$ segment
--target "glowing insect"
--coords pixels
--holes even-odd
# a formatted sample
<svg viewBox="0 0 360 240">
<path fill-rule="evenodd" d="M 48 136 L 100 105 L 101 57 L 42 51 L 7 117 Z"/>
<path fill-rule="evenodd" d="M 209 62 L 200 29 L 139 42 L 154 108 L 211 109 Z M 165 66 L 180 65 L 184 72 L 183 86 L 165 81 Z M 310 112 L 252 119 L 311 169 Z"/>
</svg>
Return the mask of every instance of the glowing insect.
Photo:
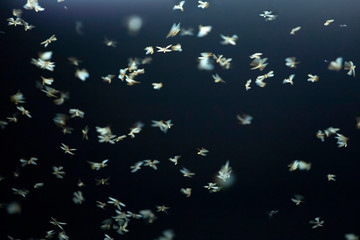
<svg viewBox="0 0 360 240">
<path fill-rule="evenodd" d="M 51 37 L 42 42 L 41 41 L 41 45 L 45 45 L 43 46 L 46 47 L 51 43 L 55 41 L 57 41 L 57 39 L 54 33 Z"/>
<path fill-rule="evenodd" d="M 185 1 L 181 1 L 179 4 L 174 6 L 173 9 L 174 10 L 181 10 L 183 12 L 184 11 L 183 7 L 185 3 Z"/>
<path fill-rule="evenodd" d="M 169 49 L 172 45 L 171 44 L 167 46 L 163 48 L 164 47 L 160 47 L 156 46 L 156 48 L 158 48 L 157 52 L 164 52 L 162 53 L 170 52 L 173 50 Z"/>
<path fill-rule="evenodd" d="M 301 26 L 297 26 L 299 27 L 292 28 L 290 33 L 291 35 L 295 35 L 295 33 L 301 29 Z"/>
</svg>

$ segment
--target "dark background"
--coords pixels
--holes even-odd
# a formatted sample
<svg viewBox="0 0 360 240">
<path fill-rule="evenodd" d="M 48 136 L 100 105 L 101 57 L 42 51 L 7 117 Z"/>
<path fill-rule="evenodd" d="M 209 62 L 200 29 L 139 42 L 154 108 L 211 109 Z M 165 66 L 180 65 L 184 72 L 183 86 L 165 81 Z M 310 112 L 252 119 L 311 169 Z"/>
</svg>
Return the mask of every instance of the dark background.
<svg viewBox="0 0 360 240">
<path fill-rule="evenodd" d="M 12 8 L 22 8 L 26 1 L 2 0 L 0 4 L 0 40 L 0 121 L 18 111 L 8 98 L 20 90 L 26 98 L 25 108 L 31 111 L 33 118 L 20 117 L 18 124 L 10 123 L 0 134 L 1 163 L 0 175 L 6 178 L 0 182 L 0 203 L 4 204 L 0 212 L 0 239 L 6 239 L 7 234 L 20 239 L 42 238 L 47 230 L 56 229 L 49 222 L 51 216 L 68 223 L 65 229 L 71 239 L 103 239 L 104 232 L 118 239 L 155 239 L 166 229 L 172 229 L 178 239 L 344 239 L 344 234 L 352 232 L 359 234 L 359 146 L 360 138 L 355 119 L 360 113 L 359 79 L 348 76 L 344 70 L 337 72 L 328 71 L 325 59 L 331 61 L 341 56 L 358 64 L 360 35 L 359 2 L 354 0 L 338 1 L 251 1 L 243 2 L 231 0 L 211 1 L 209 9 L 198 9 L 195 1 L 186 1 L 183 13 L 171 9 L 178 1 L 66 1 L 62 3 L 41 0 L 44 12 L 24 11 L 22 17 L 37 28 L 24 33 L 23 27 L 7 26 L 7 18 L 12 17 Z M 96 207 L 96 200 L 105 202 L 109 196 L 117 198 L 127 205 L 126 210 L 137 212 L 143 209 L 151 209 L 156 212 L 155 204 L 169 206 L 168 214 L 157 214 L 158 218 L 152 225 L 135 219 L 129 223 L 129 233 L 120 237 L 113 230 L 106 232 L 100 229 L 101 221 L 116 214 L 110 205 L 105 212 Z M 145 74 L 136 78 L 142 83 L 131 87 L 115 78 L 110 85 L 101 81 L 101 75 L 118 74 L 119 68 L 125 68 L 129 57 L 145 57 L 145 46 L 164 46 L 181 42 L 183 51 L 164 54 L 154 53 L 152 64 L 144 66 Z M 133 139 L 128 138 L 114 145 L 98 143 L 95 126 L 110 126 L 115 135 L 127 134 L 131 125 L 138 121 L 146 124 L 142 132 Z M 203 186 L 212 180 L 226 160 L 230 161 L 235 181 L 234 186 L 211 195 Z M 209 51 L 233 59 L 230 71 L 217 67 L 211 72 L 197 70 L 197 59 L 200 53 Z M 70 99 L 58 107 L 35 86 L 35 82 L 41 80 L 40 76 L 56 78 L 52 87 L 70 93 Z M 179 22 L 182 27 L 192 27 L 197 34 L 198 25 L 213 25 L 213 31 L 204 38 L 178 36 L 164 39 L 172 24 Z M 67 113 L 70 108 L 79 108 L 85 112 L 85 119 L 70 119 L 68 125 L 76 130 L 70 135 L 63 135 L 52 120 L 56 113 Z M 331 127 L 341 128 L 340 132 L 350 138 L 348 148 L 338 148 L 333 137 L 326 139 L 324 143 L 315 137 L 317 130 Z M 56 64 L 54 72 L 37 69 L 29 60 L 44 50 L 51 50 Z M 250 71 L 248 56 L 256 52 L 263 52 L 269 63 L 264 72 Z M 130 35 L 123 23 L 125 18 L 133 14 L 143 17 L 144 26 L 136 36 Z M 75 56 L 83 61 L 80 68 L 88 69 L 90 77 L 85 83 L 74 77 L 75 68 L 66 61 L 69 56 Z M 145 159 L 159 159 L 158 171 L 145 167 L 135 174 L 130 174 L 130 165 Z M 310 172 L 289 172 L 287 165 L 297 158 L 313 164 Z M 158 129 L 150 127 L 151 120 L 172 119 L 174 126 L 165 134 Z M 275 77 L 267 80 L 266 88 L 258 88 L 254 82 L 256 77 L 271 70 L 275 71 Z M 219 34 L 240 36 L 236 46 L 222 46 Z M 109 158 L 109 167 L 97 172 L 90 169 L 87 161 L 99 162 Z M 8 215 L 5 205 L 15 201 L 22 205 L 21 215 Z M 279 16 L 274 22 L 265 22 L 258 14 L 265 10 L 274 10 Z M 235 115 L 245 113 L 254 117 L 253 123 L 247 126 L 239 125 Z M 19 158 L 38 157 L 38 165 L 21 168 Z M 301 62 L 296 69 L 286 68 L 284 58 L 294 56 Z M 82 190 L 86 201 L 81 206 L 72 202 L 73 192 Z M 63 166 L 67 176 L 62 180 L 52 175 L 52 166 Z M 308 221 L 320 217 L 326 221 L 323 228 L 312 229 Z M 61 142 L 77 149 L 75 157 L 65 154 L 60 148 Z M 305 195 L 305 203 L 296 207 L 290 200 L 293 194 Z M 25 198 L 12 194 L 11 188 L 25 188 L 31 191 Z M 193 179 L 184 178 L 179 171 L 183 166 L 197 173 Z M 58 40 L 45 49 L 39 43 L 56 33 Z M 110 186 L 95 186 L 95 178 L 110 177 Z M 109 48 L 103 44 L 104 37 L 117 40 L 118 48 Z M 193 193 L 189 199 L 179 192 L 182 187 L 192 187 Z M 308 73 L 319 75 L 321 79 L 316 83 L 306 82 Z M 89 141 L 82 141 L 81 129 L 89 125 Z M 211 76 L 217 72 L 227 84 L 215 84 Z M 179 166 L 174 166 L 167 158 L 182 154 Z M 281 84 L 292 73 L 296 74 L 293 86 Z M 209 150 L 208 157 L 200 157 L 196 153 L 201 146 Z M 83 22 L 83 35 L 76 34 L 75 21 Z M 160 91 L 152 90 L 151 82 L 163 82 L 164 86 Z M 253 78 L 252 89 L 246 92 L 244 85 L 248 78 Z M 303 27 L 295 36 L 289 35 L 290 30 L 298 25 Z M 327 182 L 327 173 L 336 174 L 337 182 Z M 38 189 L 32 189 L 34 182 L 45 182 L 45 187 Z M 267 212 L 278 208 L 279 212 L 269 220 Z M 76 184 L 80 178 L 87 185 L 80 190 Z M 336 19 L 329 27 L 322 26 L 327 19 Z M 18 179 L 13 176 L 14 170 L 20 172 Z M 340 28 L 338 24 L 347 24 L 348 28 Z"/>
</svg>

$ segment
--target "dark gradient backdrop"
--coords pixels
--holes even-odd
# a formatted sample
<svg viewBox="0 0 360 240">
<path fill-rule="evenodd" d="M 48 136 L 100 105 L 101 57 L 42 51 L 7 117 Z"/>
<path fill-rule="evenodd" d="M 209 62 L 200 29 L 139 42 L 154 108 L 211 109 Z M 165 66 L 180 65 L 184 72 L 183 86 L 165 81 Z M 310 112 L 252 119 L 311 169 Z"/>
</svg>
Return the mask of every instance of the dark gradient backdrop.
<svg viewBox="0 0 360 240">
<path fill-rule="evenodd" d="M 351 232 L 360 234 L 359 207 L 360 170 L 359 157 L 360 131 L 355 128 L 355 118 L 360 115 L 359 77 L 354 78 L 347 76 L 345 71 L 329 72 L 325 60 L 334 60 L 340 56 L 359 65 L 360 19 L 359 15 L 360 3 L 354 0 L 338 1 L 287 1 L 283 0 L 255 1 L 213 0 L 207 10 L 197 9 L 195 1 L 186 1 L 183 13 L 171 10 L 176 1 L 95 1 L 67 0 L 63 3 L 47 0 L 40 1 L 45 12 L 24 11 L 23 18 L 37 28 L 25 33 L 22 27 L 8 27 L 6 19 L 10 17 L 12 8 L 22 8 L 26 1 L 0 0 L 0 30 L 6 33 L 0 35 L 0 121 L 17 111 L 8 98 L 20 89 L 26 99 L 25 107 L 31 111 L 32 119 L 21 117 L 18 123 L 9 125 L 0 132 L 1 165 L 0 200 L 1 204 L 17 201 L 23 206 L 21 215 L 8 215 L 5 207 L 0 210 L 0 240 L 10 235 L 20 239 L 41 238 L 47 230 L 55 229 L 49 222 L 51 216 L 68 223 L 65 229 L 70 238 L 81 240 L 103 239 L 104 231 L 100 229 L 101 221 L 114 215 L 111 207 L 104 211 L 96 207 L 95 200 L 106 201 L 109 196 L 118 198 L 128 205 L 126 209 L 135 212 L 164 204 L 171 207 L 167 214 L 158 214 L 158 219 L 151 225 L 138 220 L 130 222 L 128 235 L 120 236 L 110 230 L 109 234 L 118 239 L 155 239 L 164 229 L 173 229 L 177 239 L 199 239 L 203 240 L 224 239 L 344 239 L 344 234 Z M 130 87 L 116 79 L 110 85 L 102 82 L 101 77 L 111 73 L 117 75 L 120 68 L 125 68 L 129 57 L 145 57 L 145 46 L 164 46 L 170 44 L 182 43 L 183 53 L 154 54 L 152 64 L 145 66 L 145 75 L 139 77 L 140 84 Z M 264 71 L 274 70 L 275 77 L 268 80 L 265 89 L 252 85 L 252 89 L 246 93 L 244 83 L 262 73 L 249 70 L 249 54 L 263 52 L 270 64 Z M 115 145 L 98 143 L 94 126 L 110 126 L 115 134 L 122 135 L 136 120 L 146 123 L 143 131 L 133 139 L 127 139 Z M 202 186 L 210 181 L 226 160 L 230 161 L 236 181 L 232 187 L 215 194 L 208 193 Z M 227 71 L 217 67 L 214 72 L 198 71 L 196 59 L 205 50 L 233 58 L 231 69 Z M 55 77 L 54 88 L 70 92 L 70 99 L 61 106 L 57 106 L 34 86 L 41 76 Z M 46 50 L 52 50 L 56 67 L 53 73 L 41 70 L 30 64 L 30 59 L 37 57 L 37 53 L 45 50 L 39 43 L 55 33 L 59 41 L 51 44 Z M 180 22 L 183 27 L 192 27 L 197 31 L 198 25 L 213 25 L 213 31 L 205 38 L 188 37 L 164 39 L 172 24 Z M 71 119 L 69 125 L 76 130 L 70 135 L 63 135 L 51 120 L 58 113 L 67 113 L 70 108 L 78 108 L 85 111 L 85 119 Z M 344 135 L 350 138 L 348 148 L 337 148 L 335 139 L 329 138 L 323 143 L 315 137 L 316 130 L 338 126 Z M 144 21 L 143 29 L 135 36 L 130 36 L 123 23 L 124 18 L 137 13 Z M 80 66 L 89 69 L 90 77 L 85 83 L 74 77 L 74 68 L 66 59 L 73 55 L 84 61 Z M 130 165 L 145 159 L 157 159 L 161 162 L 157 172 L 145 167 L 134 175 L 130 173 Z M 289 172 L 287 165 L 297 158 L 313 163 L 310 172 Z M 166 134 L 150 126 L 151 120 L 172 119 L 175 126 Z M 82 190 L 86 201 L 81 205 L 74 205 L 71 194 L 79 189 L 76 185 L 79 178 L 87 184 Z M 222 46 L 219 34 L 240 36 L 236 46 Z M 110 166 L 98 172 L 92 171 L 86 161 L 98 162 L 108 158 Z M 19 158 L 39 157 L 38 167 L 20 168 Z M 253 124 L 246 126 L 239 125 L 236 116 L 239 112 L 254 116 Z M 265 10 L 274 10 L 279 16 L 274 22 L 265 22 L 258 14 Z M 53 177 L 51 167 L 63 165 L 67 174 L 63 180 Z M 296 69 L 286 68 L 284 59 L 295 55 L 300 62 Z M 75 156 L 66 155 L 59 147 L 62 142 L 78 149 Z M 312 230 L 308 221 L 320 216 L 325 222 L 324 227 Z M 25 199 L 12 194 L 11 187 L 31 189 Z M 183 178 L 178 170 L 184 166 L 197 173 L 193 179 Z M 305 203 L 296 207 L 290 200 L 293 194 L 305 195 Z M 110 186 L 97 187 L 94 178 L 110 177 Z M 104 36 L 118 41 L 118 48 L 107 48 L 103 43 Z M 183 156 L 179 167 L 175 167 L 166 159 L 179 154 Z M 89 141 L 82 141 L 81 130 L 86 125 L 90 126 Z M 193 187 L 193 195 L 187 199 L 179 190 L 183 187 Z M 206 158 L 196 155 L 196 149 L 203 146 L 210 151 Z M 227 81 L 224 85 L 214 83 L 211 76 L 217 73 Z M 320 75 L 319 83 L 306 82 L 308 73 Z M 296 74 L 293 86 L 281 84 L 292 73 Z M 83 22 L 83 35 L 78 35 L 75 30 L 75 21 Z M 164 87 L 160 91 L 152 90 L 151 82 L 164 82 Z M 337 174 L 337 182 L 327 182 L 327 173 Z M 297 26 L 303 27 L 295 36 L 289 35 L 290 29 Z M 36 182 L 45 182 L 45 187 L 35 190 L 31 187 Z M 270 220 L 267 212 L 278 208 L 279 212 Z M 336 21 L 327 27 L 322 26 L 325 21 L 332 18 Z M 12 173 L 19 168 L 21 176 L 15 179 Z M 340 28 L 338 24 L 347 24 L 348 28 Z"/>
</svg>

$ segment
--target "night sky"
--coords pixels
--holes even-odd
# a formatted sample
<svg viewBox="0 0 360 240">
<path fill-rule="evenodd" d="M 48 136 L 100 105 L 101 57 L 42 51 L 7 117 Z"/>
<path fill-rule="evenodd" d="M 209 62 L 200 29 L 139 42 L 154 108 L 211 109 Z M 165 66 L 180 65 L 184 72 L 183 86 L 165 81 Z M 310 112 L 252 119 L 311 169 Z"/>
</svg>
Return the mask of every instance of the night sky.
<svg viewBox="0 0 360 240">
<path fill-rule="evenodd" d="M 168 0 L 127 1 L 103 0 L 67 0 L 58 4 L 56 0 L 38 0 L 45 12 L 24 9 L 25 0 L 1 0 L 0 5 L 0 122 L 17 113 L 18 123 L 10 123 L 0 131 L 1 152 L 0 183 L 0 239 L 40 239 L 45 237 L 46 231 L 55 230 L 54 240 L 62 230 L 49 223 L 52 217 L 68 224 L 63 227 L 70 239 L 87 240 L 104 239 L 104 233 L 116 239 L 157 239 L 164 230 L 172 229 L 176 239 L 212 240 L 227 239 L 294 239 L 345 239 L 344 235 L 350 232 L 360 236 L 359 204 L 360 174 L 360 130 L 356 128 L 356 117 L 360 116 L 360 78 L 347 75 L 345 69 L 337 72 L 328 70 L 329 62 L 340 56 L 356 65 L 360 63 L 360 2 L 353 0 L 338 1 L 262 0 L 249 1 L 213 0 L 207 9 L 197 8 L 197 1 L 185 1 L 184 12 L 171 10 L 178 1 Z M 114 206 L 108 205 L 104 211 L 96 206 L 96 201 L 107 202 L 110 196 L 126 204 L 124 211 L 138 212 L 148 208 L 158 217 L 152 224 L 143 219 L 130 219 L 127 233 L 121 236 L 113 229 L 104 231 L 100 228 L 102 221 L 116 215 Z M 152 63 L 138 67 L 145 69 L 145 74 L 135 77 L 140 83 L 130 87 L 117 78 L 119 70 L 127 67 L 129 58 L 141 58 L 152 57 Z M 126 134 L 137 121 L 145 125 L 135 138 L 127 138 L 115 144 L 99 143 L 95 126 L 111 127 L 112 133 L 118 136 Z M 231 67 L 227 70 L 216 64 L 213 71 L 198 70 L 198 59 L 201 52 L 210 52 L 232 58 Z M 57 106 L 36 86 L 42 76 L 54 78 L 53 88 L 69 93 L 69 99 Z M 215 181 L 219 170 L 227 161 L 231 164 L 233 185 L 211 194 L 202 186 Z M 85 118 L 70 118 L 66 124 L 74 129 L 72 134 L 63 134 L 53 121 L 57 113 L 68 114 L 73 107 L 85 112 Z M 329 127 L 340 127 L 340 133 L 349 138 L 348 147 L 338 148 L 333 135 L 321 142 L 316 136 L 316 132 Z M 53 51 L 52 60 L 56 65 L 54 72 L 43 70 L 30 63 L 31 58 L 38 58 L 38 52 Z M 21 18 L 37 27 L 30 31 L 25 31 L 23 26 L 8 26 L 7 18 L 13 17 L 11 9 L 23 9 Z M 144 47 L 164 46 L 181 43 L 183 52 L 145 54 Z M 270 64 L 262 71 L 250 69 L 250 55 L 260 51 Z M 23 105 L 33 117 L 22 116 L 10 99 L 19 89 L 27 100 Z M 181 23 L 181 27 L 194 29 L 194 36 L 179 36 L 165 39 L 173 23 Z M 76 57 L 82 61 L 78 67 L 87 69 L 90 76 L 85 82 L 73 76 L 77 68 L 69 63 L 68 57 Z M 136 173 L 130 173 L 130 165 L 146 159 L 160 160 L 157 170 L 144 166 Z M 142 28 L 135 34 L 129 32 L 125 20 L 135 15 L 143 20 Z M 288 166 L 294 159 L 312 163 L 311 170 L 290 172 Z M 165 133 L 151 126 L 151 120 L 171 120 L 174 125 Z M 275 77 L 265 80 L 266 86 L 262 89 L 255 84 L 256 77 L 274 70 Z M 236 46 L 222 45 L 220 34 L 228 36 L 238 35 Z M 87 161 L 100 162 L 109 158 L 108 166 L 98 171 L 93 171 Z M 199 25 L 212 26 L 212 31 L 202 39 L 196 36 Z M 240 125 L 236 114 L 247 114 L 253 117 L 251 125 Z M 37 165 L 21 167 L 20 158 L 38 157 Z M 52 166 L 63 166 L 66 174 L 62 180 L 52 174 Z M 258 15 L 266 10 L 273 11 L 278 17 L 272 21 L 266 21 Z M 295 57 L 300 62 L 296 68 L 287 68 L 284 61 L 286 57 Z M 75 191 L 82 191 L 85 200 L 82 204 L 75 204 L 72 199 Z M 65 153 L 60 148 L 61 142 L 77 149 L 74 156 Z M 7 208 L 12 202 L 21 206 L 21 212 L 11 215 Z M 309 221 L 317 217 L 325 221 L 322 227 L 313 229 Z M 193 178 L 184 178 L 180 171 L 184 166 L 196 174 Z M 304 195 L 304 202 L 297 206 L 290 200 L 296 194 Z M 45 48 L 40 43 L 54 34 L 58 39 Z M 12 188 L 30 190 L 26 197 L 13 194 Z M 109 178 L 109 186 L 97 186 L 95 179 Z M 227 83 L 215 83 L 211 76 L 217 72 Z M 104 44 L 105 37 L 117 41 L 116 49 Z M 296 74 L 293 86 L 281 83 L 292 74 Z M 83 140 L 81 131 L 85 126 L 89 127 L 89 140 Z M 314 83 L 307 81 L 307 74 L 319 75 L 319 81 Z M 100 78 L 109 74 L 116 75 L 110 85 Z M 192 195 L 187 198 L 179 189 L 192 187 Z M 210 150 L 206 157 L 197 154 L 197 149 L 202 147 Z M 176 155 L 182 156 L 176 166 L 167 159 Z M 156 205 L 169 206 L 167 213 L 157 212 Z M 163 82 L 161 90 L 153 90 L 152 83 Z M 82 35 L 76 31 L 76 22 L 82 22 Z M 328 173 L 336 174 L 336 181 L 327 181 Z M 251 90 L 245 91 L 245 83 L 252 78 Z M 302 27 L 295 35 L 290 35 L 291 28 Z M 43 182 L 43 188 L 34 189 L 33 184 Z M 329 19 L 336 20 L 326 27 L 322 24 Z M 279 210 L 270 219 L 268 212 L 272 210 Z M 85 183 L 84 188 L 77 185 L 79 179 Z"/>
</svg>

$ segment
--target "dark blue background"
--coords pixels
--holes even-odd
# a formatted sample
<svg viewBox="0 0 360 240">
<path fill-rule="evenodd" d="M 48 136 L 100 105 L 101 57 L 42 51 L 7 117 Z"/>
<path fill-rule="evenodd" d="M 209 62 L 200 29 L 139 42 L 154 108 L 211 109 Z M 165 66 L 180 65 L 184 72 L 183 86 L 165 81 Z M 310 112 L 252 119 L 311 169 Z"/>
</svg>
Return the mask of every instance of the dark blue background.
<svg viewBox="0 0 360 240">
<path fill-rule="evenodd" d="M 139 220 L 129 222 L 129 233 L 121 237 L 110 231 L 110 235 L 120 239 L 155 239 L 164 229 L 173 229 L 178 239 L 344 239 L 344 234 L 351 232 L 360 233 L 358 195 L 360 184 L 359 144 L 360 140 L 355 118 L 360 115 L 359 79 L 347 76 L 345 71 L 335 72 L 328 71 L 324 60 L 334 60 L 340 56 L 359 65 L 360 19 L 358 14 L 360 5 L 357 1 L 250 1 L 244 2 L 229 0 L 211 1 L 209 9 L 198 9 L 195 2 L 186 1 L 183 13 L 171 10 L 176 1 L 66 1 L 60 4 L 55 1 L 41 1 L 44 12 L 24 11 L 23 18 L 37 28 L 25 33 L 22 27 L 8 27 L 5 19 L 12 17 L 11 9 L 23 7 L 25 1 L 6 1 L 0 2 L 0 30 L 6 33 L 0 35 L 0 121 L 17 111 L 8 98 L 20 89 L 26 99 L 25 108 L 30 109 L 33 119 L 21 117 L 18 123 L 10 125 L 0 132 L 1 149 L 2 153 L 0 175 L 7 178 L 0 183 L 0 203 L 19 201 L 23 210 L 21 215 L 8 215 L 5 208 L 0 210 L 0 238 L 10 235 L 21 239 L 38 238 L 54 227 L 48 223 L 51 216 L 68 223 L 65 229 L 71 239 L 102 239 L 104 232 L 100 229 L 101 221 L 115 215 L 110 205 L 105 212 L 96 207 L 95 200 L 106 201 L 109 196 L 117 198 L 127 204 L 126 210 L 135 212 L 164 204 L 171 207 L 167 214 L 158 214 L 158 219 L 151 225 Z M 145 46 L 163 46 L 182 43 L 183 53 L 154 54 L 152 64 L 145 66 L 145 74 L 137 78 L 142 83 L 130 88 L 116 78 L 110 85 L 101 81 L 101 75 L 118 74 L 119 68 L 125 68 L 129 57 L 145 57 Z M 128 138 L 114 145 L 98 143 L 94 126 L 110 126 L 116 135 L 126 134 L 135 121 L 145 122 L 144 130 L 133 139 Z M 230 161 L 236 181 L 232 188 L 211 195 L 203 186 L 211 180 L 226 160 Z M 61 106 L 57 106 L 35 87 L 35 82 L 41 80 L 40 76 L 55 77 L 54 88 L 70 92 L 70 99 Z M 231 69 L 224 70 L 217 66 L 213 72 L 198 71 L 196 58 L 205 50 L 233 59 Z M 41 70 L 30 64 L 30 59 L 45 49 L 39 43 L 54 34 L 59 38 L 46 49 L 54 52 L 53 57 L 56 65 L 54 73 Z M 198 25 L 213 25 L 213 30 L 206 38 L 184 37 L 165 38 L 172 24 L 180 22 L 183 27 L 193 27 L 197 33 Z M 67 113 L 70 108 L 79 108 L 85 112 L 85 119 L 71 119 L 68 124 L 76 130 L 70 135 L 63 135 L 51 120 L 58 113 Z M 338 126 L 344 135 L 350 138 L 347 148 L 337 148 L 335 139 L 329 138 L 323 143 L 315 137 L 316 130 Z M 250 71 L 248 55 L 262 51 L 270 63 L 263 73 Z M 131 36 L 123 24 L 124 18 L 136 13 L 143 18 L 145 24 L 137 36 Z M 66 61 L 69 56 L 75 56 L 84 62 L 80 64 L 90 72 L 90 77 L 85 83 L 74 77 L 75 68 Z M 134 175 L 130 173 L 130 165 L 145 159 L 159 159 L 158 172 L 145 167 Z M 310 172 L 289 172 L 287 165 L 297 158 L 313 163 Z M 75 205 L 71 199 L 79 178 L 87 185 L 82 191 L 86 200 L 83 205 Z M 151 120 L 172 119 L 175 126 L 165 134 L 150 126 Z M 275 77 L 268 80 L 265 89 L 254 85 L 255 76 L 274 70 Z M 236 46 L 222 46 L 219 34 L 240 36 Z M 97 172 L 91 170 L 86 161 L 99 162 L 109 157 L 109 167 Z M 246 126 L 239 125 L 235 116 L 240 113 L 247 113 L 254 117 L 253 124 Z M 20 167 L 19 158 L 39 157 L 38 167 Z M 258 14 L 265 10 L 274 10 L 279 16 L 274 22 L 265 22 Z M 62 181 L 52 175 L 52 166 L 64 165 L 66 176 Z M 301 62 L 296 69 L 286 68 L 284 58 L 294 56 Z M 324 228 L 312 229 L 308 221 L 320 216 L 325 221 Z M 12 194 L 11 187 L 31 189 L 26 199 Z M 75 156 L 66 155 L 60 148 L 61 142 L 78 149 Z M 183 178 L 178 170 L 184 166 L 197 173 L 193 179 Z M 293 194 L 305 195 L 305 204 L 296 207 L 290 200 Z M 94 178 L 110 177 L 110 186 L 97 187 Z M 108 48 L 103 44 L 104 36 L 118 41 L 118 48 Z M 179 192 L 181 187 L 193 187 L 193 194 L 189 199 Z M 282 80 L 295 72 L 294 86 L 282 85 Z M 86 125 L 90 126 L 89 141 L 82 141 L 81 130 Z M 224 78 L 227 84 L 214 84 L 211 75 L 217 73 Z M 166 159 L 181 154 L 180 166 L 175 167 Z M 206 158 L 198 156 L 196 149 L 203 146 L 210 151 Z M 78 35 L 75 30 L 75 21 L 82 21 L 84 35 Z M 316 83 L 307 82 L 308 73 L 319 75 L 321 79 Z M 160 91 L 152 90 L 151 82 L 163 82 L 164 86 Z M 252 90 L 246 92 L 244 85 L 248 78 L 253 78 Z M 297 26 L 303 27 L 295 36 L 289 35 L 290 29 Z M 327 173 L 336 174 L 337 182 L 327 182 Z M 45 182 L 44 188 L 32 190 L 34 182 Z M 270 220 L 266 212 L 279 208 L 279 212 Z M 332 18 L 336 21 L 327 27 L 322 26 L 325 21 Z M 11 173 L 20 168 L 20 178 L 14 178 Z M 348 28 L 340 28 L 338 24 L 347 24 Z"/>
</svg>

